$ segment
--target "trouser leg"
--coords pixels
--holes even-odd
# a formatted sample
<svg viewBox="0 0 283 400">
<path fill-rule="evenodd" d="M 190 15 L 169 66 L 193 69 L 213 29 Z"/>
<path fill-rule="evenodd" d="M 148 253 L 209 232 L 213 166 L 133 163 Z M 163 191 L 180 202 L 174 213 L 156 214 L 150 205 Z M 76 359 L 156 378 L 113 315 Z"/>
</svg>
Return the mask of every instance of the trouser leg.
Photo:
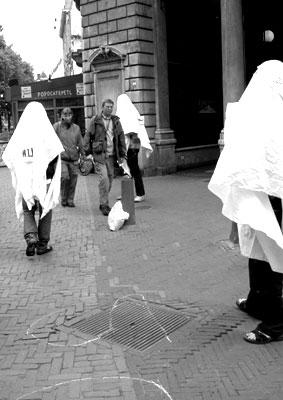
<svg viewBox="0 0 283 400">
<path fill-rule="evenodd" d="M 69 169 L 68 162 L 62 161 L 61 180 L 61 199 L 62 203 L 66 203 L 68 198 L 69 189 L 70 179 Z"/>
<path fill-rule="evenodd" d="M 106 159 L 106 164 L 108 179 L 109 183 L 108 192 L 109 193 L 111 189 L 114 177 L 114 157 L 111 156 Z"/>
<path fill-rule="evenodd" d="M 24 199 L 23 198 L 22 202 L 24 218 L 24 236 L 27 241 L 32 236 L 37 238 L 37 233 L 38 231 L 36 222 L 35 217 L 35 212 L 37 208 L 37 204 L 34 205 L 31 210 L 29 210 L 26 203 Z"/>
<path fill-rule="evenodd" d="M 127 153 L 127 161 L 130 171 L 131 174 L 134 179 L 136 195 L 139 196 L 144 196 L 145 194 L 144 186 L 141 171 L 139 167 L 138 160 L 138 152 L 134 151 L 130 148 Z"/>
<path fill-rule="evenodd" d="M 249 259 L 249 270 L 250 290 L 246 304 L 248 313 L 260 319 L 264 319 L 273 313 L 274 307 L 275 305 L 280 303 L 282 294 L 282 274 L 277 273 L 272 270 L 268 262 L 253 259 Z"/>
<path fill-rule="evenodd" d="M 261 315 L 262 322 L 258 325 L 258 329 L 274 338 L 281 336 L 283 333 L 283 304 L 282 300 L 283 278 L 283 274 L 273 271 L 269 263 L 256 260 L 250 260 L 249 266 L 250 276 L 250 284 L 251 290 L 248 299 L 255 302 L 257 301 L 257 307 L 261 309 Z M 273 209 L 277 220 L 281 227 L 282 213 L 281 199 L 274 197 L 269 197 Z"/>
<path fill-rule="evenodd" d="M 283 278 L 283 274 L 271 271 L 269 283 L 269 291 L 268 304 L 264 315 L 262 319 L 262 322 L 258 325 L 258 329 L 269 335 L 274 338 L 283 335 L 283 311 L 282 292 Z"/>
<path fill-rule="evenodd" d="M 110 186 L 109 181 L 106 164 L 104 164 L 96 162 L 95 165 L 95 171 L 98 177 L 99 200 L 101 206 L 102 205 L 108 205 L 109 201 L 108 199 L 109 189 Z"/>
<path fill-rule="evenodd" d="M 67 202 L 68 202 L 72 203 L 74 200 L 75 192 L 77 183 L 78 175 L 78 166 L 73 163 L 69 163 L 69 177 L 70 177 L 69 181 L 67 197 Z"/>
<path fill-rule="evenodd" d="M 48 243 L 50 239 L 51 228 L 52 216 L 52 210 L 50 210 L 44 217 L 39 219 L 38 228 L 38 241 L 37 248 L 41 250 L 42 249 L 46 248 Z M 41 218 L 42 211 L 41 204 L 39 207 L 39 214 Z"/>
</svg>

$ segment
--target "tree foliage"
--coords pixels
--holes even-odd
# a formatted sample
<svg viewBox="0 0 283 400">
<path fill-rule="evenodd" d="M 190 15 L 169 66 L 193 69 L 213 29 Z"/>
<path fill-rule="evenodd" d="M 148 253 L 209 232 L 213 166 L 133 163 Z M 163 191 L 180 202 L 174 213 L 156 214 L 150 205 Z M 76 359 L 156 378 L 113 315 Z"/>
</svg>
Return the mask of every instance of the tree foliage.
<svg viewBox="0 0 283 400">
<path fill-rule="evenodd" d="M 7 45 L 3 36 L 4 35 L 0 35 L 0 90 L 3 90 L 8 87 L 9 80 L 14 79 L 18 80 L 19 84 L 23 84 L 34 81 L 33 71 L 33 67 L 28 63 L 22 60 L 21 56 L 12 49 L 12 45 Z M 0 26 L 0 33 L 1 31 L 1 24 Z"/>
</svg>

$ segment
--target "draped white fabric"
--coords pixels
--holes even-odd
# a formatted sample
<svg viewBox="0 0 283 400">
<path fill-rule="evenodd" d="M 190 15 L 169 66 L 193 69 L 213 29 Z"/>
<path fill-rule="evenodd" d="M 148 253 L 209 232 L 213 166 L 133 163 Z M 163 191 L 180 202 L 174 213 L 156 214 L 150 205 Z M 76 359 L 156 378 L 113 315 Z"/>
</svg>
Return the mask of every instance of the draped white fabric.
<svg viewBox="0 0 283 400">
<path fill-rule="evenodd" d="M 117 107 L 116 114 L 120 119 L 121 124 L 124 132 L 126 136 L 126 143 L 127 141 L 127 134 L 131 132 L 136 132 L 141 142 L 141 146 L 147 150 L 146 155 L 147 153 L 148 157 L 153 150 L 150 144 L 149 138 L 146 129 L 144 125 L 143 119 L 138 111 L 127 94 L 120 94 L 117 99 Z"/>
<path fill-rule="evenodd" d="M 222 214 L 238 224 L 240 248 L 243 255 L 261 260 L 268 260 L 273 270 L 283 273 L 283 237 L 282 232 L 277 222 L 268 197 L 268 194 L 283 199 L 283 63 L 276 60 L 271 60 L 265 62 L 258 67 L 246 89 L 239 101 L 227 105 L 224 128 L 224 147 L 221 153 L 214 172 L 208 186 L 211 191 L 223 201 Z"/>
<path fill-rule="evenodd" d="M 30 102 L 26 107 L 8 144 L 3 154 L 3 160 L 11 172 L 13 186 L 16 192 L 15 201 L 15 207 L 18 218 L 22 217 L 22 197 L 26 201 L 28 208 L 31 209 L 37 198 L 43 207 L 42 218 L 51 209 L 55 207 L 59 202 L 61 169 L 60 154 L 64 149 L 48 118 L 45 110 L 41 103 L 35 102 Z M 46 171 L 48 164 L 57 156 L 59 156 L 54 177 L 49 185 L 46 178 Z"/>
</svg>

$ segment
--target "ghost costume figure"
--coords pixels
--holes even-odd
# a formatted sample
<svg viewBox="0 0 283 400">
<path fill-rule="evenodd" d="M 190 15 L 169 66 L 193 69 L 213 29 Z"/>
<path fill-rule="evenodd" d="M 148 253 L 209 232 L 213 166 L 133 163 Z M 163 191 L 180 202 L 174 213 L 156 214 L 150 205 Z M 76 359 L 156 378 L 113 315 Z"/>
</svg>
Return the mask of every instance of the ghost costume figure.
<svg viewBox="0 0 283 400">
<path fill-rule="evenodd" d="M 30 102 L 26 107 L 8 144 L 3 154 L 3 160 L 10 170 L 12 178 L 12 184 L 15 190 L 15 206 L 17 217 L 24 220 L 24 237 L 27 243 L 26 256 L 33 256 L 36 248 L 38 256 L 52 250 L 52 247 L 47 245 L 50 239 L 52 209 L 59 203 L 61 169 L 60 154 L 64 149 L 49 120 L 45 110 L 41 103 L 35 102 Z M 39 219 L 37 224 L 35 218 L 35 211 L 39 211 Z"/>
<path fill-rule="evenodd" d="M 236 303 L 240 309 L 262 321 L 255 329 L 245 335 L 244 339 L 251 343 L 262 344 L 277 340 L 281 340 L 283 335 L 283 308 L 282 304 L 283 260 L 282 211 L 283 187 L 283 63 L 276 60 L 270 60 L 265 62 L 258 67 L 239 102 L 227 104 L 226 117 L 224 128 L 224 148 L 220 156 L 213 175 L 208 186 L 211 191 L 223 201 L 222 213 L 229 219 L 237 223 L 238 229 L 241 254 L 249 258 L 249 270 L 250 290 L 247 298 L 241 298 Z"/>
<path fill-rule="evenodd" d="M 116 114 L 119 118 L 125 135 L 126 146 L 127 150 L 127 161 L 131 175 L 134 179 L 136 193 L 135 202 L 140 202 L 144 200 L 145 196 L 145 191 L 141 173 L 138 162 L 138 155 L 140 147 L 144 148 L 148 158 L 153 150 L 150 143 L 143 121 L 138 111 L 127 94 L 120 94 L 117 99 L 117 109 Z"/>
</svg>

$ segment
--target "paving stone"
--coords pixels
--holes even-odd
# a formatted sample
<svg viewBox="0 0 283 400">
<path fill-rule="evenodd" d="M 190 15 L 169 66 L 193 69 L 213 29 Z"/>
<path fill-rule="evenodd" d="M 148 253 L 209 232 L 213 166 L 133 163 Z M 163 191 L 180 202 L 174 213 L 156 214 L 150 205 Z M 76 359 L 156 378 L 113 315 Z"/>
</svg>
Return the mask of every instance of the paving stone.
<svg viewBox="0 0 283 400">
<path fill-rule="evenodd" d="M 4 382 L 3 399 L 15 400 L 22 394 L 67 381 L 75 381 L 31 396 L 35 400 L 82 399 L 157 400 L 166 398 L 165 393 L 151 382 L 159 383 L 174 400 L 250 400 L 282 400 L 283 348 L 281 343 L 253 347 L 242 340 L 242 334 L 254 327 L 256 322 L 239 312 L 234 305 L 236 299 L 248 292 L 248 279 L 247 260 L 238 254 L 237 249 L 227 250 L 223 244 L 229 235 L 231 224 L 221 214 L 221 204 L 206 188 L 213 169 L 205 167 L 165 176 L 144 178 L 146 190 L 146 202 L 136 205 L 136 225 L 126 225 L 117 232 L 109 232 L 106 219 L 98 210 L 97 176 L 79 177 L 76 198 L 76 208 L 71 210 L 59 206 L 54 210 L 51 239 L 55 251 L 43 257 L 26 257 L 21 223 L 17 221 L 14 210 L 14 197 L 9 172 L 6 168 L 0 168 L 1 191 L 0 260 L 0 381 Z M 101 340 L 86 343 L 84 338 L 60 332 L 52 333 L 52 327 L 57 328 L 68 318 L 115 304 L 115 300 L 129 297 L 176 308 L 190 317 L 187 324 L 156 344 L 147 351 L 140 352 Z M 120 178 L 113 181 L 110 199 L 112 205 L 120 191 Z M 90 385 L 94 376 L 97 380 L 97 391 Z"/>
</svg>

